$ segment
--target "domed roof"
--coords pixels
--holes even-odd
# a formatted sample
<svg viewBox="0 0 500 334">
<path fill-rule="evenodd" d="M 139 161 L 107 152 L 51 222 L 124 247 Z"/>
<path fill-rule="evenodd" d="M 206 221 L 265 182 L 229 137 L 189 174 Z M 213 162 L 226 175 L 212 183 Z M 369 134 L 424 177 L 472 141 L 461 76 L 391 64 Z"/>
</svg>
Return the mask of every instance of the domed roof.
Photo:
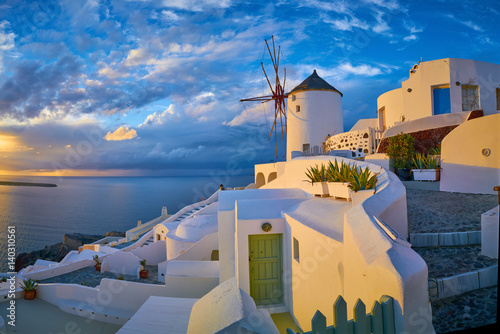
<svg viewBox="0 0 500 334">
<path fill-rule="evenodd" d="M 333 91 L 338 93 L 342 96 L 344 95 L 343 94 L 320 77 L 318 75 L 314 69 L 313 73 L 300 84 L 292 90 L 289 94 L 291 93 L 303 91 L 314 90 L 324 90 Z"/>
</svg>

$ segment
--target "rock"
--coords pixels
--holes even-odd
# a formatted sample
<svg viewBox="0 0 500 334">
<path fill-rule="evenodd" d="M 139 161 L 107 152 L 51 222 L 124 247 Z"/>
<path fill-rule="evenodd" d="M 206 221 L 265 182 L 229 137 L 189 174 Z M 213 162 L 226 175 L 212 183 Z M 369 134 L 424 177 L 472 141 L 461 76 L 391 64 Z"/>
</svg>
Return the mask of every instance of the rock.
<svg viewBox="0 0 500 334">
<path fill-rule="evenodd" d="M 69 249 L 73 250 L 77 250 L 81 245 L 92 243 L 102 238 L 104 238 L 100 235 L 87 235 L 79 233 L 74 233 L 72 234 L 65 234 L 63 238 L 63 244 L 67 245 Z"/>
<path fill-rule="evenodd" d="M 16 257 L 15 266 L 15 271 L 17 272 L 26 267 L 35 263 L 39 259 L 60 262 L 71 250 L 78 250 L 79 247 L 85 244 L 90 244 L 104 237 L 100 235 L 90 235 L 78 233 L 74 233 L 70 234 L 65 234 L 63 238 L 63 242 L 47 246 L 41 250 L 33 251 L 29 253 L 21 253 Z M 107 232 L 105 236 L 125 236 L 125 232 L 110 231 L 112 232 Z"/>
<path fill-rule="evenodd" d="M 106 232 L 105 237 L 125 237 L 126 235 L 126 233 L 125 232 L 113 231 L 108 231 L 110 232 Z"/>
</svg>

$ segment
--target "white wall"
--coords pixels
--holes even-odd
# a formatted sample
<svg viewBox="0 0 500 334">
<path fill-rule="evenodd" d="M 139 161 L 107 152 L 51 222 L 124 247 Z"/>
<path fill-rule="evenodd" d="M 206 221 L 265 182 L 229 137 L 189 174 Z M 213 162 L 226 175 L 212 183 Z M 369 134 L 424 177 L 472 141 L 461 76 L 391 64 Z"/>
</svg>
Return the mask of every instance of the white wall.
<svg viewBox="0 0 500 334">
<path fill-rule="evenodd" d="M 94 318 L 99 321 L 110 322 L 106 317 L 102 316 L 111 309 L 117 311 L 122 310 L 124 314 L 134 314 L 150 296 L 176 297 L 191 298 L 200 298 L 218 285 L 218 278 L 180 277 L 169 277 L 165 285 L 149 284 L 110 279 L 106 278 L 102 280 L 99 288 L 92 288 L 74 284 L 40 284 L 37 289 L 37 297 L 45 301 L 55 305 L 60 306 L 64 303 L 71 302 L 88 311 L 90 317 L 94 311 Z M 75 314 L 80 315 L 76 309 Z"/>
<path fill-rule="evenodd" d="M 101 272 L 111 272 L 130 275 L 134 275 L 139 276 L 139 272 L 141 268 L 139 263 L 140 259 L 135 255 L 130 252 L 116 252 L 104 258 L 101 265 Z"/>
<path fill-rule="evenodd" d="M 446 136 L 442 142 L 441 149 L 442 166 L 440 186 L 440 191 L 445 191 L 471 193 L 495 194 L 493 187 L 500 184 L 500 114 L 494 114 L 470 120 L 457 127 Z M 482 154 L 483 148 L 491 151 L 490 155 L 486 156 Z"/>
<path fill-rule="evenodd" d="M 343 254 L 343 244 L 305 225 L 298 220 L 286 214 L 285 217 L 290 229 L 290 234 L 286 235 L 289 247 L 289 256 L 286 260 L 291 266 L 284 271 L 287 282 L 288 293 L 293 295 L 288 304 L 291 313 L 305 332 L 311 330 L 311 320 L 316 310 L 320 310 L 327 318 L 327 324 L 333 324 L 333 318 L 332 307 L 338 295 L 344 295 L 344 271 L 342 262 Z M 299 242 L 299 260 L 294 259 L 293 238 Z"/>
<path fill-rule="evenodd" d="M 386 92 L 378 97 L 377 102 L 379 125 L 380 128 L 386 128 L 394 125 L 394 123 L 401 120 L 401 115 L 404 111 L 403 98 L 403 90 L 400 88 Z"/>
<path fill-rule="evenodd" d="M 455 112 L 457 113 L 443 114 L 439 115 L 420 118 L 412 121 L 406 121 L 393 126 L 393 127 L 384 132 L 382 139 L 394 136 L 401 133 L 410 133 L 432 129 L 451 126 L 456 126 L 461 124 L 466 121 L 470 115 L 470 112 Z"/>
<path fill-rule="evenodd" d="M 281 198 L 300 198 L 306 196 L 303 191 L 296 189 L 250 189 L 243 191 L 225 191 L 220 193 L 219 200 L 218 225 L 219 241 L 220 281 L 221 283 L 230 278 L 236 276 L 235 267 L 235 227 L 236 223 L 235 208 L 236 200 L 255 199 L 263 200 Z"/>
<path fill-rule="evenodd" d="M 328 138 L 325 143 L 328 150 L 351 150 L 356 152 L 356 157 L 363 157 L 367 154 L 371 154 L 376 152 L 377 148 L 375 141 L 375 134 L 373 128 L 366 128 L 364 129 L 356 130 L 344 133 L 338 134 Z M 358 150 L 361 149 L 361 152 Z"/>
<path fill-rule="evenodd" d="M 145 246 L 140 247 L 135 249 L 130 252 L 140 259 L 146 259 L 146 265 L 151 265 L 155 266 L 162 262 L 166 260 L 166 240 L 160 240 Z"/>
<path fill-rule="evenodd" d="M 212 252 L 214 250 L 218 250 L 218 233 L 213 233 L 206 236 L 191 247 L 187 250 L 175 258 L 175 260 L 190 261 L 210 261 Z"/>
<path fill-rule="evenodd" d="M 410 248 L 401 245 L 389 239 L 379 227 L 375 225 L 360 205 L 352 209 L 347 213 L 344 231 L 344 250 L 345 292 L 344 297 L 348 305 L 355 305 L 356 299 L 361 298 L 366 305 L 371 305 L 383 295 L 389 295 L 395 299 L 396 332 L 403 332 L 413 333 L 417 331 L 423 333 L 433 333 L 431 310 L 428 300 L 427 281 L 428 274 L 426 265 L 423 259 Z M 352 306 L 348 310 L 348 316 L 353 316 Z"/>
<path fill-rule="evenodd" d="M 219 278 L 219 261 L 192 261 L 194 260 L 186 261 L 176 260 L 172 260 L 167 262 L 166 277 L 167 282 L 171 276 L 188 277 L 208 277 Z"/>
<path fill-rule="evenodd" d="M 330 91 L 303 91 L 289 95 L 287 103 L 287 161 L 291 160 L 293 151 L 303 151 L 303 144 L 310 144 L 311 148 L 315 146 L 321 147 L 327 135 L 332 135 L 343 132 L 342 97 L 338 92 Z M 296 105 L 300 105 L 300 113 L 296 112 Z M 292 95 L 295 95 L 295 101 L 292 101 Z"/>
<path fill-rule="evenodd" d="M 410 74 L 409 79 L 402 82 L 401 88 L 382 94 L 377 100 L 378 111 L 385 106 L 386 126 L 393 126 L 396 122 L 401 121 L 401 115 L 405 116 L 406 121 L 434 115 L 433 104 L 433 88 L 450 88 L 450 104 L 452 113 L 462 112 L 462 85 L 470 83 L 479 86 L 480 107 L 486 115 L 497 112 L 496 103 L 496 90 L 500 83 L 500 65 L 471 60 L 451 58 L 445 58 L 416 64 L 415 72 Z"/>
<path fill-rule="evenodd" d="M 285 229 L 283 217 L 278 219 L 266 219 L 242 220 L 238 219 L 237 223 L 236 238 L 235 242 L 236 244 L 236 276 L 239 288 L 249 294 L 250 294 L 249 269 L 249 246 L 248 241 L 249 235 L 274 234 L 284 234 Z M 272 225 L 272 230 L 266 233 L 260 228 L 265 221 Z M 284 244 L 285 235 L 283 235 L 282 240 Z M 286 272 L 287 268 L 283 268 L 283 271 Z M 282 254 L 284 260 L 286 254 Z"/>
<path fill-rule="evenodd" d="M 450 68 L 451 96 L 452 110 L 457 111 L 462 111 L 462 104 L 461 85 L 472 81 L 472 85 L 479 85 L 480 107 L 486 116 L 498 112 L 496 102 L 496 88 L 500 88 L 500 65 L 484 62 L 465 59 L 449 58 Z M 460 86 L 454 85 L 458 81 Z"/>
</svg>

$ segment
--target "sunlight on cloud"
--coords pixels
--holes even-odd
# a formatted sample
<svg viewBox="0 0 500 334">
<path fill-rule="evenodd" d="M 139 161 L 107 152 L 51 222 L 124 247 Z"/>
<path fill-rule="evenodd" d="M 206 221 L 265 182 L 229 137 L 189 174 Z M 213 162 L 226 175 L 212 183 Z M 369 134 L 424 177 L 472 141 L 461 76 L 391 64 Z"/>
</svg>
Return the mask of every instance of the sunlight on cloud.
<svg viewBox="0 0 500 334">
<path fill-rule="evenodd" d="M 114 141 L 129 140 L 137 137 L 137 133 L 135 129 L 130 129 L 127 127 L 122 126 L 113 132 L 109 132 L 105 135 L 104 139 L 108 141 Z"/>
<path fill-rule="evenodd" d="M 228 122 L 223 122 L 223 125 L 234 126 L 239 126 L 245 123 L 251 123 L 262 124 L 266 123 L 266 115 L 265 111 L 272 114 L 273 110 L 269 107 L 267 111 L 262 103 L 258 103 L 253 106 L 245 109 L 238 115 Z"/>
<path fill-rule="evenodd" d="M 18 138 L 16 136 L 8 135 L 0 135 L 0 152 L 11 152 L 16 151 L 16 148 L 19 144 Z"/>
<path fill-rule="evenodd" d="M 103 67 L 105 68 L 101 68 L 98 72 L 101 76 L 104 76 L 111 79 L 124 78 L 129 76 L 129 73 L 120 73 L 120 72 L 115 70 L 110 67 Z"/>
<path fill-rule="evenodd" d="M 143 48 L 138 48 L 129 51 L 129 54 L 123 63 L 126 66 L 137 66 L 151 63 L 153 60 L 152 56 Z"/>
<path fill-rule="evenodd" d="M 143 123 L 139 125 L 139 127 L 146 126 L 160 125 L 165 124 L 167 120 L 172 118 L 172 117 L 175 113 L 175 106 L 172 104 L 162 112 L 155 112 L 152 114 L 148 115 L 146 119 Z"/>
</svg>

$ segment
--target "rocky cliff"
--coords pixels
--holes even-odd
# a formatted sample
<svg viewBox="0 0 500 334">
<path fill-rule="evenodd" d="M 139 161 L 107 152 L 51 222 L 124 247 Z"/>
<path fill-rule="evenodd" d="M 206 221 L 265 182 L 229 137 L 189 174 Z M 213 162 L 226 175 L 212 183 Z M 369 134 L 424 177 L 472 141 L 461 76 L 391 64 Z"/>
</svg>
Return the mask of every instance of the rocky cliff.
<svg viewBox="0 0 500 334">
<path fill-rule="evenodd" d="M 22 253 L 18 254 L 15 264 L 15 270 L 17 272 L 26 267 L 35 263 L 39 259 L 60 262 L 71 250 L 77 250 L 80 246 L 94 242 L 107 236 L 116 237 L 124 237 L 126 233 L 122 232 L 113 231 L 107 232 L 104 236 L 98 235 L 92 235 L 77 233 L 69 234 L 65 234 L 63 238 L 63 242 L 51 245 L 39 250 L 28 253 Z"/>
</svg>

